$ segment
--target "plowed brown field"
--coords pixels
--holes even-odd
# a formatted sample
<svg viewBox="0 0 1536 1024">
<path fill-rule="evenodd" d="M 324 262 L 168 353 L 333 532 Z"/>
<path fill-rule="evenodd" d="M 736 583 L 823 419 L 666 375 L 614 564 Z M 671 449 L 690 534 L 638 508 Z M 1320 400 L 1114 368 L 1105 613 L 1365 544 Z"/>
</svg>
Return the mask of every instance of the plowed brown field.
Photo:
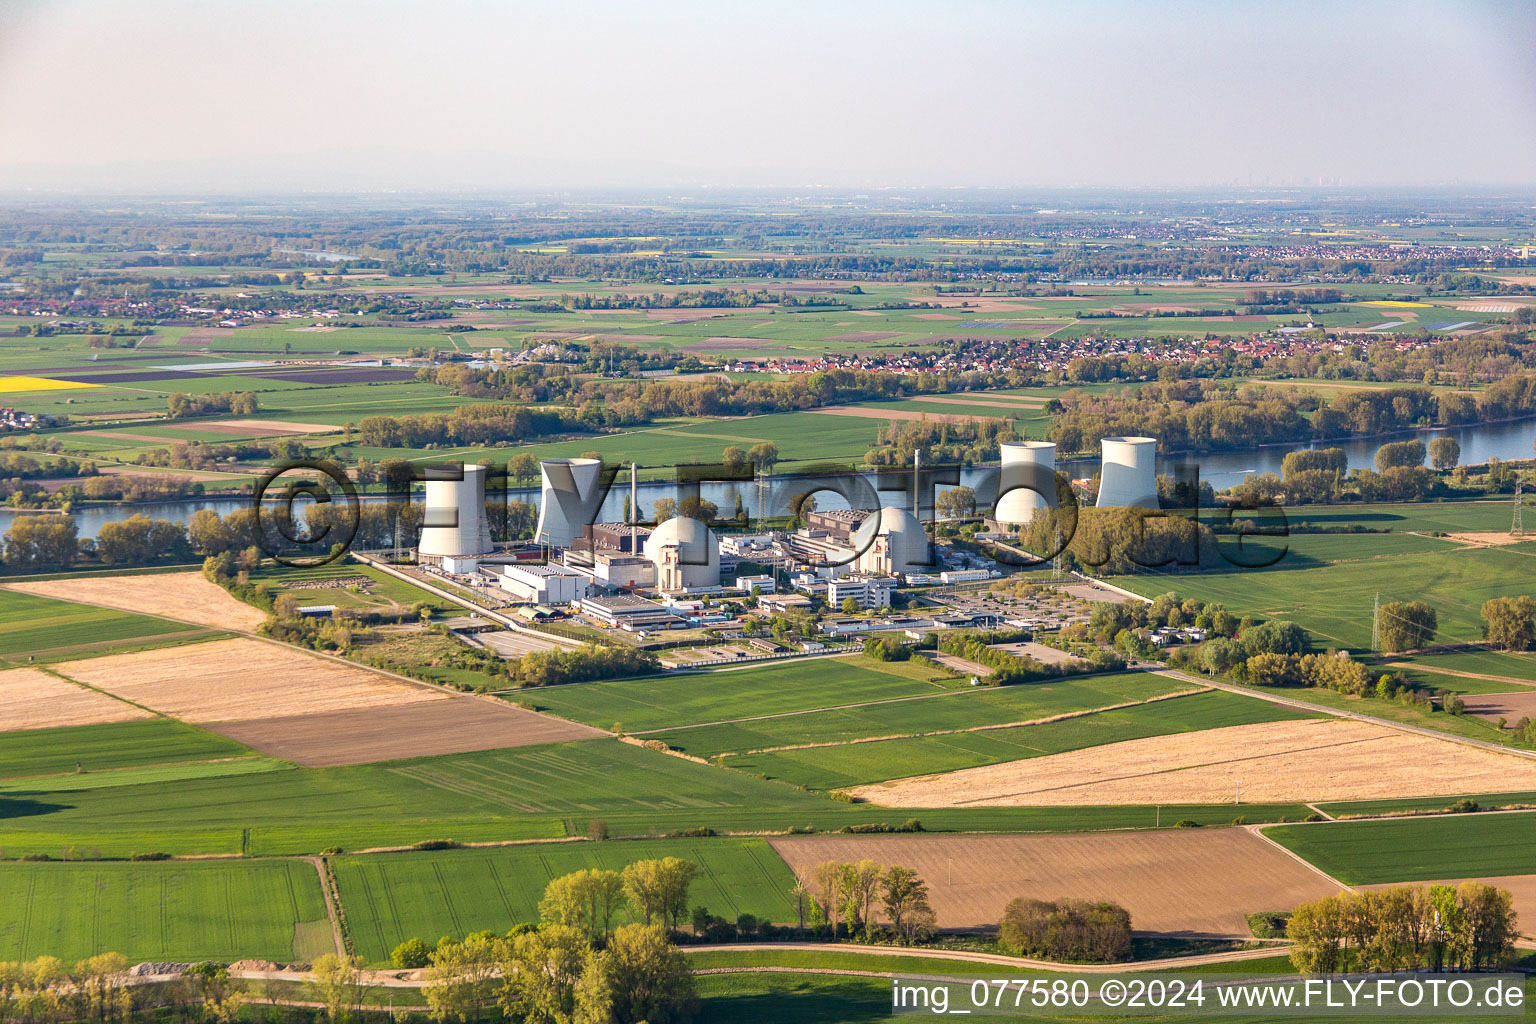
<svg viewBox="0 0 1536 1024">
<path fill-rule="evenodd" d="M 1356 721 L 1319 719 L 1246 725 L 1114 743 L 1053 755 L 859 787 L 852 793 L 874 803 L 896 807 L 1091 805 L 1233 802 L 1239 789 L 1244 802 L 1292 803 L 1536 790 L 1536 761 Z"/>
<path fill-rule="evenodd" d="M 927 883 L 940 928 L 995 927 L 1009 901 L 1018 897 L 1110 899 L 1130 910 L 1133 930 L 1192 935 L 1251 936 L 1245 914 L 1289 909 L 1302 902 L 1339 891 L 1337 884 L 1241 827 L 1217 829 L 1052 835 L 839 837 L 777 838 L 770 842 L 790 866 L 810 886 L 812 866 L 825 860 L 853 861 L 865 858 L 914 869 Z"/>
<path fill-rule="evenodd" d="M 252 632 L 266 620 L 266 613 L 239 601 L 197 572 L 171 573 L 82 578 L 6 584 L 9 589 L 31 594 L 168 618 L 214 627 Z"/>
<path fill-rule="evenodd" d="M 154 717 L 151 713 L 135 706 L 31 668 L 0 671 L 0 732 L 107 723 Z"/>
</svg>

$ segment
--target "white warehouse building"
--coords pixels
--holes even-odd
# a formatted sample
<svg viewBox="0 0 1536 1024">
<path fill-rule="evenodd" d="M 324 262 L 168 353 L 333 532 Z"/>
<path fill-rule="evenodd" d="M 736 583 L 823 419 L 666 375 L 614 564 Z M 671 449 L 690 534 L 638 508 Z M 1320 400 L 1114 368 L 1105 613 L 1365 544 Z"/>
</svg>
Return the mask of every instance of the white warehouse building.
<svg viewBox="0 0 1536 1024">
<path fill-rule="evenodd" d="M 573 604 L 585 598 L 589 590 L 587 577 L 566 567 L 552 564 L 533 564 L 529 565 L 506 565 L 499 580 L 502 589 L 524 601 L 552 606 Z"/>
<path fill-rule="evenodd" d="M 460 473 L 458 467 L 430 467 L 426 468 L 424 519 L 417 549 L 419 561 L 428 564 L 441 564 L 444 558 L 460 560 L 467 556 L 489 555 L 494 549 L 485 512 L 486 466 L 465 465 Z"/>
<path fill-rule="evenodd" d="M 1101 442 L 1102 462 L 1097 507 L 1137 507 L 1153 509 L 1159 508 L 1156 481 L 1156 440 L 1149 436 L 1104 437 Z"/>
</svg>

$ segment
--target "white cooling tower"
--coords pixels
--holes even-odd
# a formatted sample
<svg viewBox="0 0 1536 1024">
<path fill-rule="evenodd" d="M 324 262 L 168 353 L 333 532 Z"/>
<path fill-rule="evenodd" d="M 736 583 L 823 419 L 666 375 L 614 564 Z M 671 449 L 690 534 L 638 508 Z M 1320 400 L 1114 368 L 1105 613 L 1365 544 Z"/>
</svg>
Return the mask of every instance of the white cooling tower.
<svg viewBox="0 0 1536 1024">
<path fill-rule="evenodd" d="M 1037 509 L 1057 506 L 1054 462 L 1056 447 L 1054 443 L 1038 441 L 1001 442 L 1001 468 L 995 518 L 999 523 L 1014 525 L 1029 523 Z"/>
<path fill-rule="evenodd" d="M 1102 464 L 1097 507 L 1139 507 L 1153 509 L 1160 508 L 1157 495 L 1155 466 L 1157 441 L 1153 438 L 1132 436 L 1128 437 L 1107 437 L 1102 439 Z"/>
<path fill-rule="evenodd" d="M 718 586 L 720 582 L 719 540 L 706 524 L 688 517 L 674 516 L 659 525 L 645 541 L 643 552 L 655 567 L 657 589 L 665 592 Z"/>
<path fill-rule="evenodd" d="M 854 536 L 854 549 L 859 551 L 858 568 L 862 571 L 879 575 L 924 572 L 931 568 L 932 561 L 929 538 L 921 522 L 905 508 L 889 506 L 866 518 Z"/>
<path fill-rule="evenodd" d="M 426 469 L 424 518 L 418 546 L 418 556 L 459 556 L 489 554 L 494 549 L 485 512 L 486 466 L 466 465 L 460 472 L 456 469 L 430 467 Z"/>
<path fill-rule="evenodd" d="M 582 528 L 592 521 L 593 505 L 597 499 L 599 478 L 602 467 L 602 460 L 586 458 L 564 458 L 541 461 L 541 496 L 536 536 L 537 542 L 557 548 L 568 548 L 582 533 Z"/>
</svg>

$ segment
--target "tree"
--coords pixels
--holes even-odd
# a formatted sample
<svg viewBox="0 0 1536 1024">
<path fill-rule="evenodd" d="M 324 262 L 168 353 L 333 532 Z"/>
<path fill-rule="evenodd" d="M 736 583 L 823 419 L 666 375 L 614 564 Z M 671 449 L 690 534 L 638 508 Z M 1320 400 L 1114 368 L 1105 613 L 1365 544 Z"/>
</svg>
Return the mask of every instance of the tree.
<svg viewBox="0 0 1536 1024">
<path fill-rule="evenodd" d="M 1437 470 L 1442 471 L 1452 469 L 1458 465 L 1461 454 L 1459 442 L 1453 437 L 1447 436 L 1439 436 L 1430 441 L 1428 445 L 1428 453 L 1431 465 Z"/>
<path fill-rule="evenodd" d="M 1197 657 L 1199 666 L 1210 675 L 1224 674 L 1244 661 L 1246 657 L 1243 647 L 1240 643 L 1223 638 L 1214 638 L 1207 641 L 1198 648 Z"/>
<path fill-rule="evenodd" d="M 825 861 L 817 864 L 812 871 L 817 904 L 823 917 L 828 921 L 833 939 L 837 937 L 840 918 L 840 908 L 837 894 L 841 865 L 834 861 Z"/>
<path fill-rule="evenodd" d="M 1290 956 L 1293 966 L 1302 974 L 1333 974 L 1342 968 L 1345 933 L 1345 919 L 1340 899 L 1334 895 L 1299 905 L 1293 912 L 1286 926 L 1286 936 L 1293 944 Z"/>
<path fill-rule="evenodd" d="M 977 505 L 975 491 L 968 486 L 961 485 L 944 490 L 935 500 L 936 511 L 945 518 L 967 518 L 975 515 Z"/>
<path fill-rule="evenodd" d="M 653 503 L 652 519 L 658 525 L 677 515 L 677 504 L 676 499 L 669 497 L 659 497 Z"/>
<path fill-rule="evenodd" d="M 543 922 L 575 927 L 591 942 L 596 943 L 607 935 L 613 914 L 624 894 L 624 883 L 619 873 L 611 870 L 586 869 L 555 878 L 548 884 L 539 906 Z"/>
<path fill-rule="evenodd" d="M 733 445 L 725 448 L 722 453 L 722 463 L 728 472 L 735 474 L 744 469 L 748 464 L 748 455 L 738 446 Z"/>
<path fill-rule="evenodd" d="M 18 515 L 5 535 L 4 560 L 6 567 L 18 572 L 27 572 L 66 567 L 72 564 L 78 552 L 76 522 L 69 515 Z"/>
<path fill-rule="evenodd" d="M 1375 458 L 1375 465 L 1378 473 L 1385 473 L 1388 469 L 1400 467 L 1422 467 L 1426 456 L 1426 446 L 1421 440 L 1393 442 L 1382 445 L 1377 451 Z"/>
<path fill-rule="evenodd" d="M 431 949 L 419 938 L 414 937 L 396 946 L 391 954 L 391 961 L 398 969 L 416 969 L 425 967 L 430 963 Z"/>
<path fill-rule="evenodd" d="M 857 600 L 853 596 L 849 596 L 844 598 L 841 604 L 841 611 L 847 615 L 854 615 L 859 612 L 860 606 Z"/>
<path fill-rule="evenodd" d="M 499 943 L 501 984 L 497 1001 L 505 1019 L 523 1021 L 529 1024 L 562 1024 L 571 1020 L 576 1009 L 576 993 L 591 947 L 579 929 L 559 924 L 546 924 L 538 929 L 517 935 L 509 941 Z"/>
<path fill-rule="evenodd" d="M 1377 627 L 1382 651 L 1389 653 L 1394 653 L 1422 648 L 1431 644 L 1437 631 L 1437 615 L 1434 609 L 1421 601 L 1391 602 L 1379 607 Z"/>
<path fill-rule="evenodd" d="M 693 975 L 685 959 L 660 927 L 632 924 L 618 927 L 607 946 L 586 973 L 595 978 L 588 988 L 607 990 L 613 1024 L 674 1024 L 688 1019 L 696 1009 L 697 999 Z M 602 1003 L 589 992 L 584 994 L 584 1008 L 589 1015 L 592 1003 Z M 602 1019 L 588 1015 L 587 1020 Z"/>
<path fill-rule="evenodd" d="M 498 965 L 508 957 L 503 943 L 488 933 L 477 933 L 460 942 L 445 938 L 432 953 L 422 992 L 427 1001 L 432 1017 L 443 1024 L 453 1020 L 463 1024 L 477 1024 L 485 1008 L 492 1003 Z"/>
<path fill-rule="evenodd" d="M 1131 948 L 1130 915 L 1124 908 L 1114 903 L 1068 899 L 1053 901 L 1014 899 L 1007 905 L 998 933 L 999 946 L 1018 955 L 1048 958 L 1112 962 L 1128 958 Z"/>
<path fill-rule="evenodd" d="M 1536 615 L 1536 600 L 1529 596 L 1499 597 L 1486 601 L 1480 610 L 1484 622 L 1483 635 L 1490 643 L 1504 650 L 1513 651 L 1527 651 L 1536 645 L 1536 624 L 1532 623 Z"/>
<path fill-rule="evenodd" d="M 698 868 L 693 863 L 674 857 L 636 861 L 623 868 L 622 878 L 625 895 L 647 925 L 659 921 L 669 927 L 677 927 L 688 913 L 687 901 L 689 888 Z"/>
<path fill-rule="evenodd" d="M 753 446 L 748 453 L 748 457 L 758 472 L 766 474 L 771 473 L 774 467 L 780 460 L 780 455 L 777 446 L 772 442 L 765 441 Z"/>
<path fill-rule="evenodd" d="M 933 915 L 928 896 L 928 887 L 914 870 L 900 866 L 891 866 L 885 873 L 881 883 L 881 899 L 893 930 L 906 942 L 923 937 L 926 930 L 931 928 Z"/>
<path fill-rule="evenodd" d="M 676 503 L 676 514 L 707 523 L 719 517 L 717 504 L 690 494 Z"/>
<path fill-rule="evenodd" d="M 352 1008 L 357 1002 L 361 962 L 358 958 L 328 953 L 317 957 L 310 966 L 317 1000 L 324 1006 L 328 1020 L 333 1024 L 346 1024 L 352 1017 Z"/>
<path fill-rule="evenodd" d="M 851 931 L 856 928 L 860 931 L 866 931 L 871 924 L 870 911 L 878 894 L 884 869 L 878 862 L 867 858 L 857 862 L 840 865 L 838 884 L 838 896 Z"/>
</svg>

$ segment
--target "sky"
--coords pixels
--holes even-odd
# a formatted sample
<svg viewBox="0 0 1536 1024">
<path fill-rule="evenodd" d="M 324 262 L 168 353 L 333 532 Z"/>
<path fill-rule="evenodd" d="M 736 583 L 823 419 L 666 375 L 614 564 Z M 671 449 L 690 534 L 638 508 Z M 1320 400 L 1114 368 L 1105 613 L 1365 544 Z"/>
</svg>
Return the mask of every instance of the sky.
<svg viewBox="0 0 1536 1024">
<path fill-rule="evenodd" d="M 0 0 L 0 187 L 108 191 L 392 190 L 661 187 L 929 187 L 1536 184 L 1536 3 L 1270 0 L 1255 2 L 952 0 L 930 3 L 875 0 L 521 3 L 513 0 Z"/>
</svg>

